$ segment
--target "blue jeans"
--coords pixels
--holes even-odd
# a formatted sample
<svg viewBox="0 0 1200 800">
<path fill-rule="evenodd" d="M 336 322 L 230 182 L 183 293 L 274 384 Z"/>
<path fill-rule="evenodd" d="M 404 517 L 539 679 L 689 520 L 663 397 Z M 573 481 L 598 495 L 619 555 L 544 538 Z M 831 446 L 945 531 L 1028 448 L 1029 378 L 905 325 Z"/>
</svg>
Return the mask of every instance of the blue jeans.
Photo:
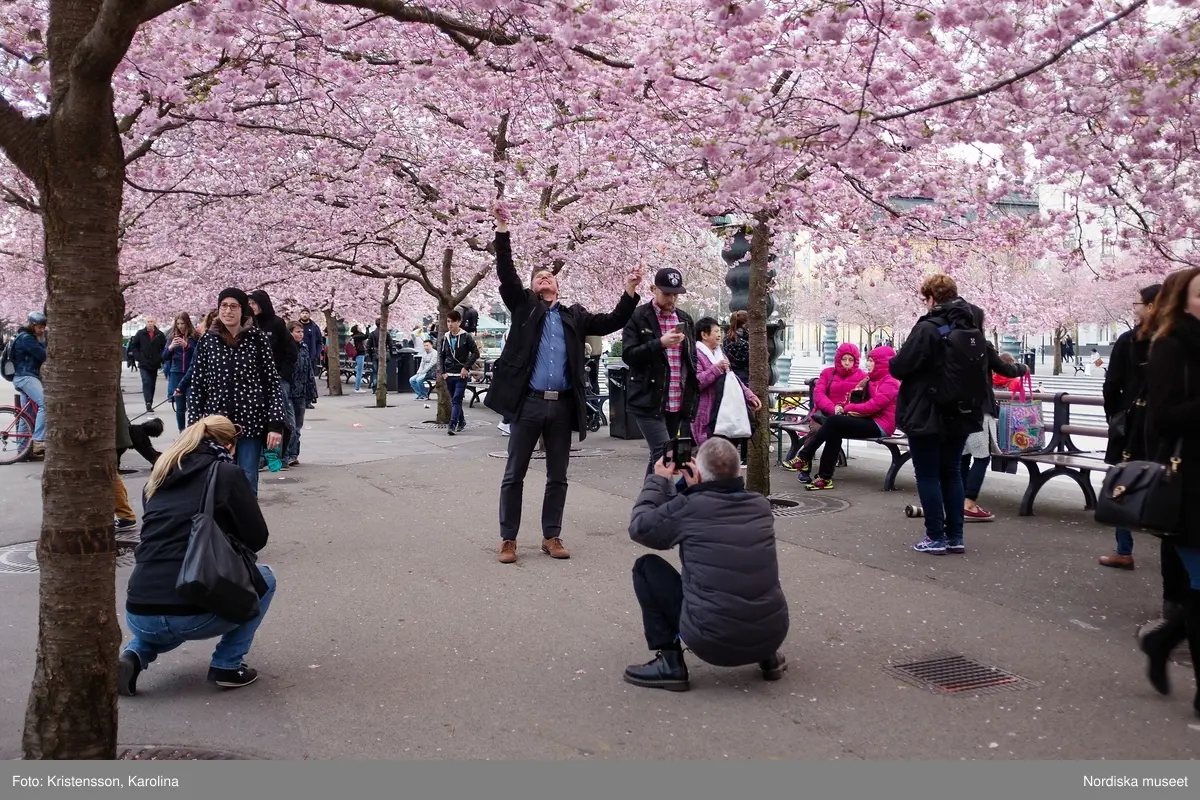
<svg viewBox="0 0 1200 800">
<path fill-rule="evenodd" d="M 372 358 L 372 364 L 373 368 L 372 375 L 370 382 L 370 388 L 374 391 L 377 387 L 379 368 L 379 361 L 377 356 Z"/>
<path fill-rule="evenodd" d="M 143 669 L 147 668 L 160 654 L 174 650 L 186 641 L 198 641 L 221 637 L 212 655 L 210 666 L 215 669 L 236 670 L 241 666 L 253 642 L 256 633 L 268 610 L 276 590 L 276 577 L 267 565 L 257 565 L 268 587 L 268 591 L 260 600 L 260 614 L 245 624 L 230 622 L 210 613 L 186 616 L 142 615 L 126 613 L 126 621 L 132 635 L 131 642 L 122 649 L 136 653 Z"/>
<path fill-rule="evenodd" d="M 168 397 L 172 398 L 173 407 L 174 405 L 178 429 L 182 432 L 186 426 L 186 408 L 187 400 L 190 389 L 188 386 L 184 388 L 179 397 L 175 397 L 174 393 L 184 376 L 184 373 L 172 371 L 168 376 Z"/>
<path fill-rule="evenodd" d="M 264 447 L 263 439 L 257 438 L 238 437 L 235 458 L 238 465 L 243 471 L 251 485 L 252 490 L 257 494 L 258 486 L 259 466 Z"/>
<path fill-rule="evenodd" d="M 460 377 L 454 376 L 448 376 L 445 380 L 447 388 L 451 401 L 451 416 L 450 423 L 451 427 L 463 422 L 465 422 L 462 406 L 464 396 L 468 381 Z"/>
<path fill-rule="evenodd" d="M 1133 537 L 1131 531 L 1118 528 L 1115 533 L 1116 541 L 1116 551 L 1118 555 L 1127 556 L 1131 556 L 1133 548 Z"/>
<path fill-rule="evenodd" d="M 355 385 L 356 391 L 360 390 L 363 377 L 365 362 L 365 355 L 360 355 L 355 357 L 355 373 L 356 381 Z"/>
<path fill-rule="evenodd" d="M 425 376 L 421 375 L 414 375 L 409 380 L 409 384 L 418 398 L 422 400 L 426 400 L 430 397 L 425 391 L 424 384 Z"/>
<path fill-rule="evenodd" d="M 22 405 L 27 398 L 31 400 L 38 406 L 33 433 L 33 441 L 42 443 L 45 439 L 46 424 L 45 419 L 45 397 L 42 383 L 37 377 L 29 376 L 18 376 L 13 379 L 14 388 L 23 395 Z"/>
<path fill-rule="evenodd" d="M 963 455 L 961 462 L 961 469 L 964 488 L 965 498 L 976 501 L 981 491 L 990 463 L 990 458 L 974 459 L 969 455 Z"/>
<path fill-rule="evenodd" d="M 292 393 L 289 401 L 294 415 L 294 426 L 285 460 L 298 459 L 301 443 L 301 430 L 303 426 L 306 409 L 306 400 L 297 393 Z"/>
<path fill-rule="evenodd" d="M 909 437 L 909 448 L 916 478 L 919 497 L 924 511 L 926 534 L 933 541 L 957 543 L 963 540 L 964 508 L 965 493 L 961 469 L 961 459 L 967 436 L 958 436 L 947 438 L 932 435 Z"/>
<path fill-rule="evenodd" d="M 1190 588 L 1194 591 L 1200 591 L 1200 548 L 1175 545 L 1175 550 L 1188 573 L 1190 584 Z"/>
</svg>

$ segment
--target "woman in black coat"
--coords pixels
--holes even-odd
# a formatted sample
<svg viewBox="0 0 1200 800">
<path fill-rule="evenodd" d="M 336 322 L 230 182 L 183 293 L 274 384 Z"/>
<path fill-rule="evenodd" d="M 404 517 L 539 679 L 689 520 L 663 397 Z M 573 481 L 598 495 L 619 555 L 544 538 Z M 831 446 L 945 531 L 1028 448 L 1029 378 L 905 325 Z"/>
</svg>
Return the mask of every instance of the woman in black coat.
<svg viewBox="0 0 1200 800">
<path fill-rule="evenodd" d="M 1148 326 L 1161 285 L 1156 284 L 1140 290 L 1134 309 L 1137 327 L 1120 335 L 1114 343 L 1103 387 L 1104 408 L 1110 431 L 1105 461 L 1109 464 L 1117 464 L 1127 460 L 1143 459 L 1146 455 L 1144 444 L 1144 369 L 1149 359 L 1151 331 Z M 1132 531 L 1118 528 L 1116 532 L 1116 549 L 1114 553 L 1100 557 L 1099 562 L 1102 566 L 1134 570 Z"/>
<path fill-rule="evenodd" d="M 220 637 L 211 659 L 207 680 L 220 688 L 236 688 L 255 682 L 258 673 L 243 662 L 275 593 L 276 581 L 271 569 L 261 564 L 249 575 L 260 598 L 258 616 L 245 622 L 227 620 L 204 608 L 190 604 L 175 588 L 190 539 L 193 516 L 202 508 L 209 471 L 216 466 L 213 517 L 221 530 L 244 550 L 256 553 L 266 546 L 269 533 L 252 488 L 232 456 L 238 444 L 237 429 L 226 416 L 209 416 L 186 428 L 156 463 L 145 490 L 142 538 L 135 552 L 136 563 L 127 587 L 126 620 L 133 638 L 120 654 L 118 690 L 124 696 L 135 696 L 137 677 L 160 655 L 188 642 Z"/>
<path fill-rule="evenodd" d="M 1177 466 L 1183 489 L 1182 525 L 1178 534 L 1165 537 L 1188 575 L 1189 587 L 1182 609 L 1174 610 L 1163 625 L 1143 638 L 1142 647 L 1149 658 L 1149 679 L 1159 693 L 1168 694 L 1167 665 L 1171 650 L 1184 639 L 1188 641 L 1197 682 L 1197 691 L 1193 705 L 1200 717 L 1200 505 L 1193 500 L 1200 492 L 1200 267 L 1175 272 L 1164 282 L 1153 321 L 1154 332 L 1146 374 L 1148 410 L 1149 452 L 1158 462 L 1175 464 L 1174 453 L 1179 448 Z"/>
</svg>

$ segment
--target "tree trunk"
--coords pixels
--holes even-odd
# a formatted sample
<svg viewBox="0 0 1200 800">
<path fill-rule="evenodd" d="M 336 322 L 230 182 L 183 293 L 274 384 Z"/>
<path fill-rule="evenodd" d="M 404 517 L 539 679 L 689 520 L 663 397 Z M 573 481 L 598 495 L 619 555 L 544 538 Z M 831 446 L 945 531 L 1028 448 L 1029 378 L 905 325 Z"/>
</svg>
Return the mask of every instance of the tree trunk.
<svg viewBox="0 0 1200 800">
<path fill-rule="evenodd" d="M 751 254 L 750 277 L 747 302 L 750 366 L 750 388 L 761 402 L 761 408 L 757 415 L 757 426 L 748 450 L 746 481 L 747 488 L 764 495 L 770 495 L 770 427 L 769 389 L 770 377 L 766 320 L 767 296 L 769 289 L 769 254 L 771 245 L 770 216 L 763 213 L 755 214 L 755 223 L 751 236 Z"/>
<path fill-rule="evenodd" d="M 387 365 L 389 355 L 387 345 L 387 339 L 390 307 L 396 300 L 390 296 L 392 286 L 391 281 L 385 281 L 380 309 L 380 320 L 378 328 L 378 363 L 376 369 L 376 408 L 387 408 Z"/>
<path fill-rule="evenodd" d="M 326 335 L 327 385 L 330 396 L 343 396 L 343 386 L 340 371 L 341 356 L 342 348 L 336 319 L 333 309 L 324 309 Z"/>
<path fill-rule="evenodd" d="M 47 402 L 47 455 L 42 478 L 43 519 L 37 550 L 40 580 L 36 661 L 24 724 L 23 749 L 25 759 L 115 759 L 117 738 L 117 665 L 120 631 L 113 604 L 116 597 L 113 510 L 116 473 L 115 407 L 120 377 L 120 331 L 124 310 L 118 275 L 118 231 L 124 175 L 124 156 L 113 113 L 113 98 L 107 83 L 70 82 L 70 55 L 96 19 L 100 1 L 56 3 L 48 34 L 54 96 L 51 114 L 40 131 L 44 171 L 39 189 L 44 209 L 44 239 L 49 321 L 48 356 L 42 375 Z"/>
<path fill-rule="evenodd" d="M 437 409 L 436 422 L 440 424 L 446 424 L 450 423 L 451 409 L 450 397 L 440 365 L 436 369 Z M 440 297 L 438 301 L 438 320 L 439 339 L 434 344 L 435 350 L 440 352 L 441 342 L 448 327 L 446 321 L 448 313 L 452 310 L 445 297 Z"/>
<path fill-rule="evenodd" d="M 1062 350 L 1061 339 L 1064 334 L 1064 329 L 1061 327 L 1056 327 L 1054 331 L 1053 350 L 1054 350 L 1053 367 L 1053 375 L 1057 376 L 1061 374 L 1062 368 Z"/>
</svg>

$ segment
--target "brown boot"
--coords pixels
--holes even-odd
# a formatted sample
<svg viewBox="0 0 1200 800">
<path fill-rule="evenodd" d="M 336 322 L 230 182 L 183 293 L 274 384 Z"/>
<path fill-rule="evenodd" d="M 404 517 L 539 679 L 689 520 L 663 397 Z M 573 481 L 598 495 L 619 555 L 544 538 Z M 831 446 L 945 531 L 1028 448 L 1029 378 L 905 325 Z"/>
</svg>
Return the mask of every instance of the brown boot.
<svg viewBox="0 0 1200 800">
<path fill-rule="evenodd" d="M 1099 557 L 1099 563 L 1103 566 L 1122 569 L 1131 570 L 1135 569 L 1135 563 L 1132 555 L 1122 555 L 1115 553 Z"/>
<path fill-rule="evenodd" d="M 542 552 L 548 554 L 552 557 L 558 559 L 567 559 L 571 556 L 563 544 L 561 538 L 556 537 L 549 539 L 544 539 L 541 548 Z"/>
<path fill-rule="evenodd" d="M 503 540 L 499 552 L 499 561 L 502 563 L 515 563 L 517 559 L 516 542 L 513 540 Z"/>
<path fill-rule="evenodd" d="M 38 442 L 34 441 L 31 446 L 31 451 L 29 457 L 32 460 L 43 460 L 45 457 L 45 446 L 44 442 Z"/>
</svg>

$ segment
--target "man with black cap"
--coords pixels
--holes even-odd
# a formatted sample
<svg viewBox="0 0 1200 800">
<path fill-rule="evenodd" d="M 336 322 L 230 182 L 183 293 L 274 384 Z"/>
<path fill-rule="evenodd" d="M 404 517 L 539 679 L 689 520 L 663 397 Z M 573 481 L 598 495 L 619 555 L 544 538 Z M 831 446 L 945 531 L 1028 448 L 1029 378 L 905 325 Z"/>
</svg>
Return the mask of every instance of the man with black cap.
<svg viewBox="0 0 1200 800">
<path fill-rule="evenodd" d="M 549 268 L 537 268 L 526 288 L 513 263 L 506 213 L 498 209 L 495 248 L 501 297 L 514 322 L 501 354 L 494 365 L 492 383 L 483 403 L 511 422 L 507 464 L 500 491 L 499 514 L 501 542 L 498 561 L 513 564 L 517 559 L 516 542 L 521 520 L 524 480 L 539 437 L 545 443 L 546 481 L 541 520 L 543 540 L 540 551 L 556 559 L 570 558 L 561 538 L 572 431 L 579 431 L 581 442 L 586 435 L 584 387 L 584 338 L 589 335 L 603 335 L 620 330 L 636 306 L 640 272 L 629 274 L 624 292 L 612 313 L 595 314 L 578 304 L 567 305 L 559 298 L 557 278 Z"/>
<path fill-rule="evenodd" d="M 695 327 L 690 315 L 676 307 L 678 296 L 686 293 L 682 273 L 677 269 L 668 267 L 658 270 L 655 276 L 652 300 L 636 309 L 623 331 L 623 360 L 629 367 L 626 402 L 648 445 L 649 453 L 646 475 L 651 474 L 670 440 L 679 436 L 680 427 L 695 415 L 699 393 L 695 356 Z"/>
</svg>

